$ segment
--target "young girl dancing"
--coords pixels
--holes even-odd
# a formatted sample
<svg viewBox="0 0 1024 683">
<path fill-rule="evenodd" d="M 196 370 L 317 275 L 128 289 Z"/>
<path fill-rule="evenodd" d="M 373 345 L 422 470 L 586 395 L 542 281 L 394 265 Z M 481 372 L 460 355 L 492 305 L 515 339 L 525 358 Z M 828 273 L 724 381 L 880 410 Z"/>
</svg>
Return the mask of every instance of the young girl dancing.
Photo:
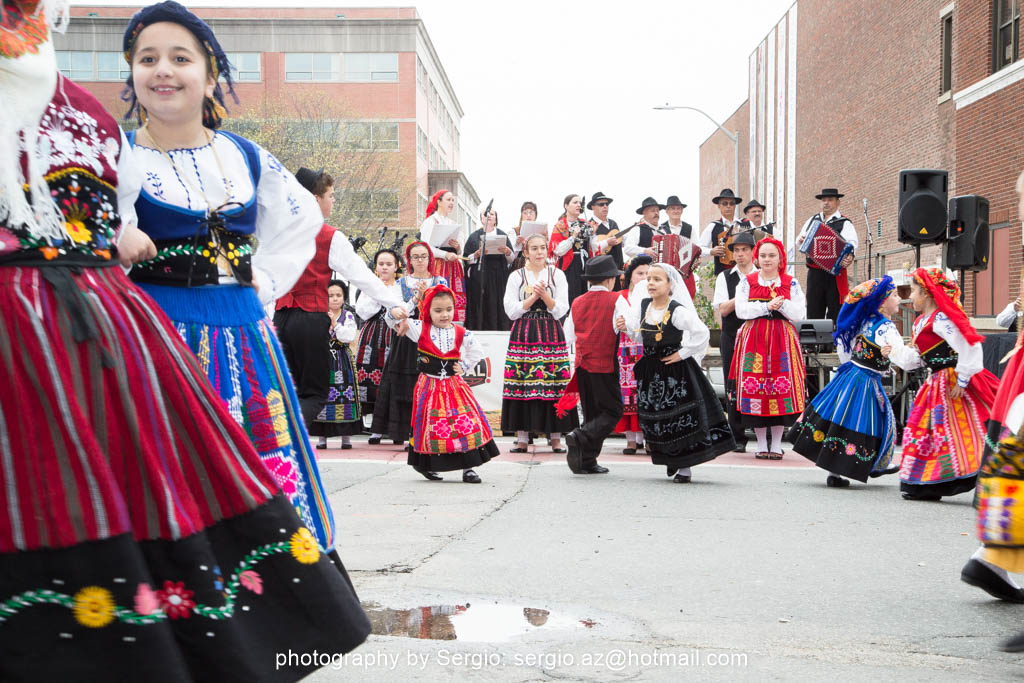
<svg viewBox="0 0 1024 683">
<path fill-rule="evenodd" d="M 342 449 L 351 449 L 350 436 L 362 432 L 362 417 L 356 379 L 355 364 L 350 344 L 356 337 L 357 331 L 354 315 L 344 307 L 347 288 L 341 280 L 331 280 L 328 289 L 328 314 L 330 318 L 329 345 L 331 358 L 327 401 L 310 427 L 310 435 L 319 437 L 317 449 L 327 448 L 327 437 L 342 436 Z"/>
</svg>

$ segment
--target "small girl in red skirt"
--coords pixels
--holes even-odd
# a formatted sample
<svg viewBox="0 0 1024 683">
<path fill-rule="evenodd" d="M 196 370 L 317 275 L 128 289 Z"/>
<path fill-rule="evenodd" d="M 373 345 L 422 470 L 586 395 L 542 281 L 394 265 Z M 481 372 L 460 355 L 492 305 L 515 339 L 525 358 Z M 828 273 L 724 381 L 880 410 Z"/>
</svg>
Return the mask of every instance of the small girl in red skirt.
<svg viewBox="0 0 1024 683">
<path fill-rule="evenodd" d="M 737 407 L 743 426 L 754 428 L 758 446 L 756 458 L 777 460 L 782 458 L 782 437 L 786 426 L 792 425 L 804 410 L 805 380 L 806 375 L 798 333 L 793 323 L 803 319 L 807 313 L 805 297 L 797 280 L 786 273 L 786 259 L 783 244 L 770 236 L 757 242 L 753 258 L 759 269 L 740 280 L 737 287 L 735 311 L 739 318 L 746 321 L 738 333 L 730 376 L 736 383 Z M 772 449 L 767 446 L 767 431 L 771 427 Z"/>
<path fill-rule="evenodd" d="M 436 285 L 426 291 L 421 304 L 419 320 L 407 320 L 406 338 L 417 343 L 419 376 L 414 388 L 411 449 L 406 462 L 428 480 L 442 480 L 437 472 L 463 470 L 463 482 L 480 484 L 481 478 L 473 469 L 499 454 L 487 418 L 461 375 L 486 356 L 483 349 L 470 332 L 460 325 L 455 325 L 455 294 L 446 285 Z M 393 329 L 399 324 L 389 313 L 384 317 Z"/>
</svg>

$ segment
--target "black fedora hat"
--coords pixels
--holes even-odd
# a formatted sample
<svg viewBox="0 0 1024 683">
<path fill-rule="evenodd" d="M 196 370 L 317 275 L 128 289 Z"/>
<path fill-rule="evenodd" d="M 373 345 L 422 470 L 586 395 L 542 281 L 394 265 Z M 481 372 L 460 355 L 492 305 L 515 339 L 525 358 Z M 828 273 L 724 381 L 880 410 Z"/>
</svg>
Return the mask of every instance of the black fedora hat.
<svg viewBox="0 0 1024 683">
<path fill-rule="evenodd" d="M 733 248 L 738 245 L 746 245 L 752 248 L 756 247 L 756 241 L 751 231 L 747 230 L 737 233 L 732 241 L 731 248 Z"/>
<path fill-rule="evenodd" d="M 618 277 L 622 272 L 617 268 L 613 257 L 609 254 L 605 254 L 588 260 L 584 269 L 583 278 L 587 280 L 603 280 Z"/>
<path fill-rule="evenodd" d="M 663 207 L 665 208 L 673 206 L 679 206 L 684 208 L 688 205 L 681 202 L 677 195 L 670 195 Z"/>
<path fill-rule="evenodd" d="M 613 198 L 606 196 L 603 192 L 597 191 L 591 198 L 587 203 L 586 207 L 589 211 L 596 202 L 604 200 L 608 202 L 609 204 L 613 202 Z"/>
<path fill-rule="evenodd" d="M 305 167 L 300 167 L 294 174 L 297 181 L 306 189 L 311 193 L 314 193 L 315 185 L 317 181 L 323 174 L 323 169 L 315 171 Z"/>
<path fill-rule="evenodd" d="M 743 209 L 744 216 L 750 209 L 756 208 L 761 208 L 762 210 L 766 208 L 765 205 L 761 204 L 758 200 L 752 199 Z"/>
<path fill-rule="evenodd" d="M 830 197 L 841 198 L 845 196 L 844 194 L 840 193 L 837 188 L 824 188 L 819 194 L 815 195 L 816 199 L 820 200 L 826 197 Z"/>
<path fill-rule="evenodd" d="M 665 206 L 660 204 L 652 197 L 646 197 L 642 202 L 641 206 L 636 210 L 636 214 L 642 215 L 645 209 L 652 206 L 655 206 L 659 208 L 659 210 L 663 210 Z"/>
<path fill-rule="evenodd" d="M 734 200 L 738 205 L 742 200 L 742 198 L 737 196 L 733 193 L 733 190 L 729 188 L 724 188 L 720 193 L 720 194 L 712 199 L 712 203 L 717 205 L 721 199 L 729 199 Z"/>
</svg>

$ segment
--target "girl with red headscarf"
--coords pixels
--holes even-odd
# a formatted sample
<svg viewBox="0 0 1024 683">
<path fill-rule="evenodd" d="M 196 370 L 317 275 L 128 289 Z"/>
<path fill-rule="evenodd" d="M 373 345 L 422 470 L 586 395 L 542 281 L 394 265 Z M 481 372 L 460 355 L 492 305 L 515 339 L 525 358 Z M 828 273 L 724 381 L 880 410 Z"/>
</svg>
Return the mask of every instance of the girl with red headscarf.
<svg viewBox="0 0 1024 683">
<path fill-rule="evenodd" d="M 467 483 L 481 483 L 480 477 L 472 468 L 481 465 L 499 454 L 488 421 L 469 387 L 461 376 L 486 356 L 482 347 L 464 326 L 455 325 L 454 292 L 444 285 L 435 285 L 426 290 L 419 304 L 419 315 L 408 321 L 405 339 L 410 343 L 416 342 L 418 375 L 413 393 L 412 440 L 407 463 L 428 480 L 441 480 L 438 471 L 463 470 L 463 481 Z M 389 313 L 385 318 L 392 327 L 399 324 Z"/>
<path fill-rule="evenodd" d="M 416 343 L 404 336 L 405 330 L 404 326 L 397 329 L 392 338 L 392 345 L 386 359 L 371 423 L 371 432 L 376 435 L 387 435 L 396 444 L 408 441 L 411 431 L 413 389 L 418 377 Z M 431 287 L 448 284 L 445 278 L 431 275 L 434 259 L 428 244 L 418 241 L 408 245 L 405 254 L 405 269 L 407 274 L 398 280 L 401 293 L 411 317 L 416 317 L 425 292 Z M 367 440 L 371 444 L 380 444 L 380 436 Z"/>
<path fill-rule="evenodd" d="M 782 438 L 785 427 L 794 423 L 804 410 L 805 388 L 805 370 L 798 333 L 793 324 L 806 316 L 806 300 L 798 281 L 786 273 L 785 250 L 781 242 L 769 236 L 757 242 L 754 254 L 755 262 L 760 270 L 747 275 L 737 286 L 735 310 L 737 317 L 745 321 L 738 334 L 729 377 L 736 381 L 737 407 L 743 426 L 754 428 L 758 444 L 757 459 L 782 459 Z M 767 431 L 770 426 L 772 437 L 771 451 L 767 444 Z"/>
<path fill-rule="evenodd" d="M 450 216 L 455 204 L 454 194 L 447 190 L 440 190 L 432 196 L 426 210 L 426 216 L 420 228 L 419 239 L 430 247 L 433 257 L 431 275 L 443 277 L 450 286 L 455 297 L 456 317 L 455 322 L 464 324 L 466 320 L 467 302 L 465 272 L 459 257 L 461 246 L 458 238 L 462 228 Z"/>
<path fill-rule="evenodd" d="M 973 490 L 985 445 L 985 427 L 996 392 L 999 379 L 983 368 L 982 337 L 971 325 L 961 305 L 959 285 L 939 268 L 918 268 L 912 274 L 912 304 L 920 314 L 914 324 L 914 342 L 922 363 L 932 371 L 917 394 L 904 431 L 900 477 L 904 499 L 937 501 L 943 497 Z"/>
</svg>

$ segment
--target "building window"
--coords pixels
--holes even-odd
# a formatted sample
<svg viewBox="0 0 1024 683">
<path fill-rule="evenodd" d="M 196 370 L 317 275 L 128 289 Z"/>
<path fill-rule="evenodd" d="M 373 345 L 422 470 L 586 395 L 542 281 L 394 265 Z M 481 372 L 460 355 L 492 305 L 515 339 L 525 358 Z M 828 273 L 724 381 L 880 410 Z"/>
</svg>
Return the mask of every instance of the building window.
<svg viewBox="0 0 1024 683">
<path fill-rule="evenodd" d="M 338 121 L 324 120 L 319 121 L 303 120 L 286 121 L 285 127 L 287 139 L 307 146 L 316 147 L 323 145 L 330 147 L 335 146 L 340 137 L 342 124 Z"/>
<path fill-rule="evenodd" d="M 425 67 L 417 55 L 417 85 L 420 90 L 425 93 L 427 92 L 427 76 Z"/>
<path fill-rule="evenodd" d="M 431 81 L 429 84 L 429 97 L 431 109 L 435 112 L 437 111 L 437 104 L 438 102 L 437 91 L 433 83 Z"/>
<path fill-rule="evenodd" d="M 346 127 L 346 132 L 344 144 L 345 149 L 359 151 L 394 151 L 399 149 L 399 127 L 397 123 L 349 123 Z"/>
<path fill-rule="evenodd" d="M 397 221 L 399 217 L 400 202 L 398 192 L 393 190 L 382 190 L 378 191 L 346 191 L 346 198 L 349 203 L 349 209 L 352 213 L 361 214 L 368 220 L 391 221 Z"/>
<path fill-rule="evenodd" d="M 285 53 L 285 81 L 336 81 L 340 79 L 340 55 L 335 53 Z"/>
<path fill-rule="evenodd" d="M 952 34 L 953 24 L 953 15 L 950 13 L 942 18 L 941 76 L 940 91 L 940 95 L 950 92 L 952 88 L 952 56 L 953 38 Z"/>
<path fill-rule="evenodd" d="M 429 167 L 432 169 L 439 169 L 439 157 L 437 148 L 432 144 L 430 146 L 430 150 Z"/>
<path fill-rule="evenodd" d="M 345 53 L 343 58 L 344 74 L 344 81 L 379 82 L 398 82 L 399 78 L 398 69 L 398 53 Z"/>
<path fill-rule="evenodd" d="M 259 82 L 261 79 L 261 53 L 257 52 L 233 52 L 226 55 L 231 66 L 231 74 L 233 79 L 237 82 Z"/>
<path fill-rule="evenodd" d="M 62 51 L 56 51 L 58 68 L 64 76 L 77 81 L 125 81 L 130 75 L 130 67 L 120 52 Z"/>
<path fill-rule="evenodd" d="M 1018 59 L 1018 38 L 1020 15 L 1019 0 L 994 0 L 993 15 L 993 72 L 1000 70 Z"/>
<path fill-rule="evenodd" d="M 417 126 L 417 151 L 419 156 L 424 160 L 428 160 L 429 148 L 429 144 L 427 136 L 419 126 Z"/>
<path fill-rule="evenodd" d="M 426 209 L 428 202 L 427 198 L 423 195 L 417 192 L 417 217 L 426 215 Z"/>
</svg>

